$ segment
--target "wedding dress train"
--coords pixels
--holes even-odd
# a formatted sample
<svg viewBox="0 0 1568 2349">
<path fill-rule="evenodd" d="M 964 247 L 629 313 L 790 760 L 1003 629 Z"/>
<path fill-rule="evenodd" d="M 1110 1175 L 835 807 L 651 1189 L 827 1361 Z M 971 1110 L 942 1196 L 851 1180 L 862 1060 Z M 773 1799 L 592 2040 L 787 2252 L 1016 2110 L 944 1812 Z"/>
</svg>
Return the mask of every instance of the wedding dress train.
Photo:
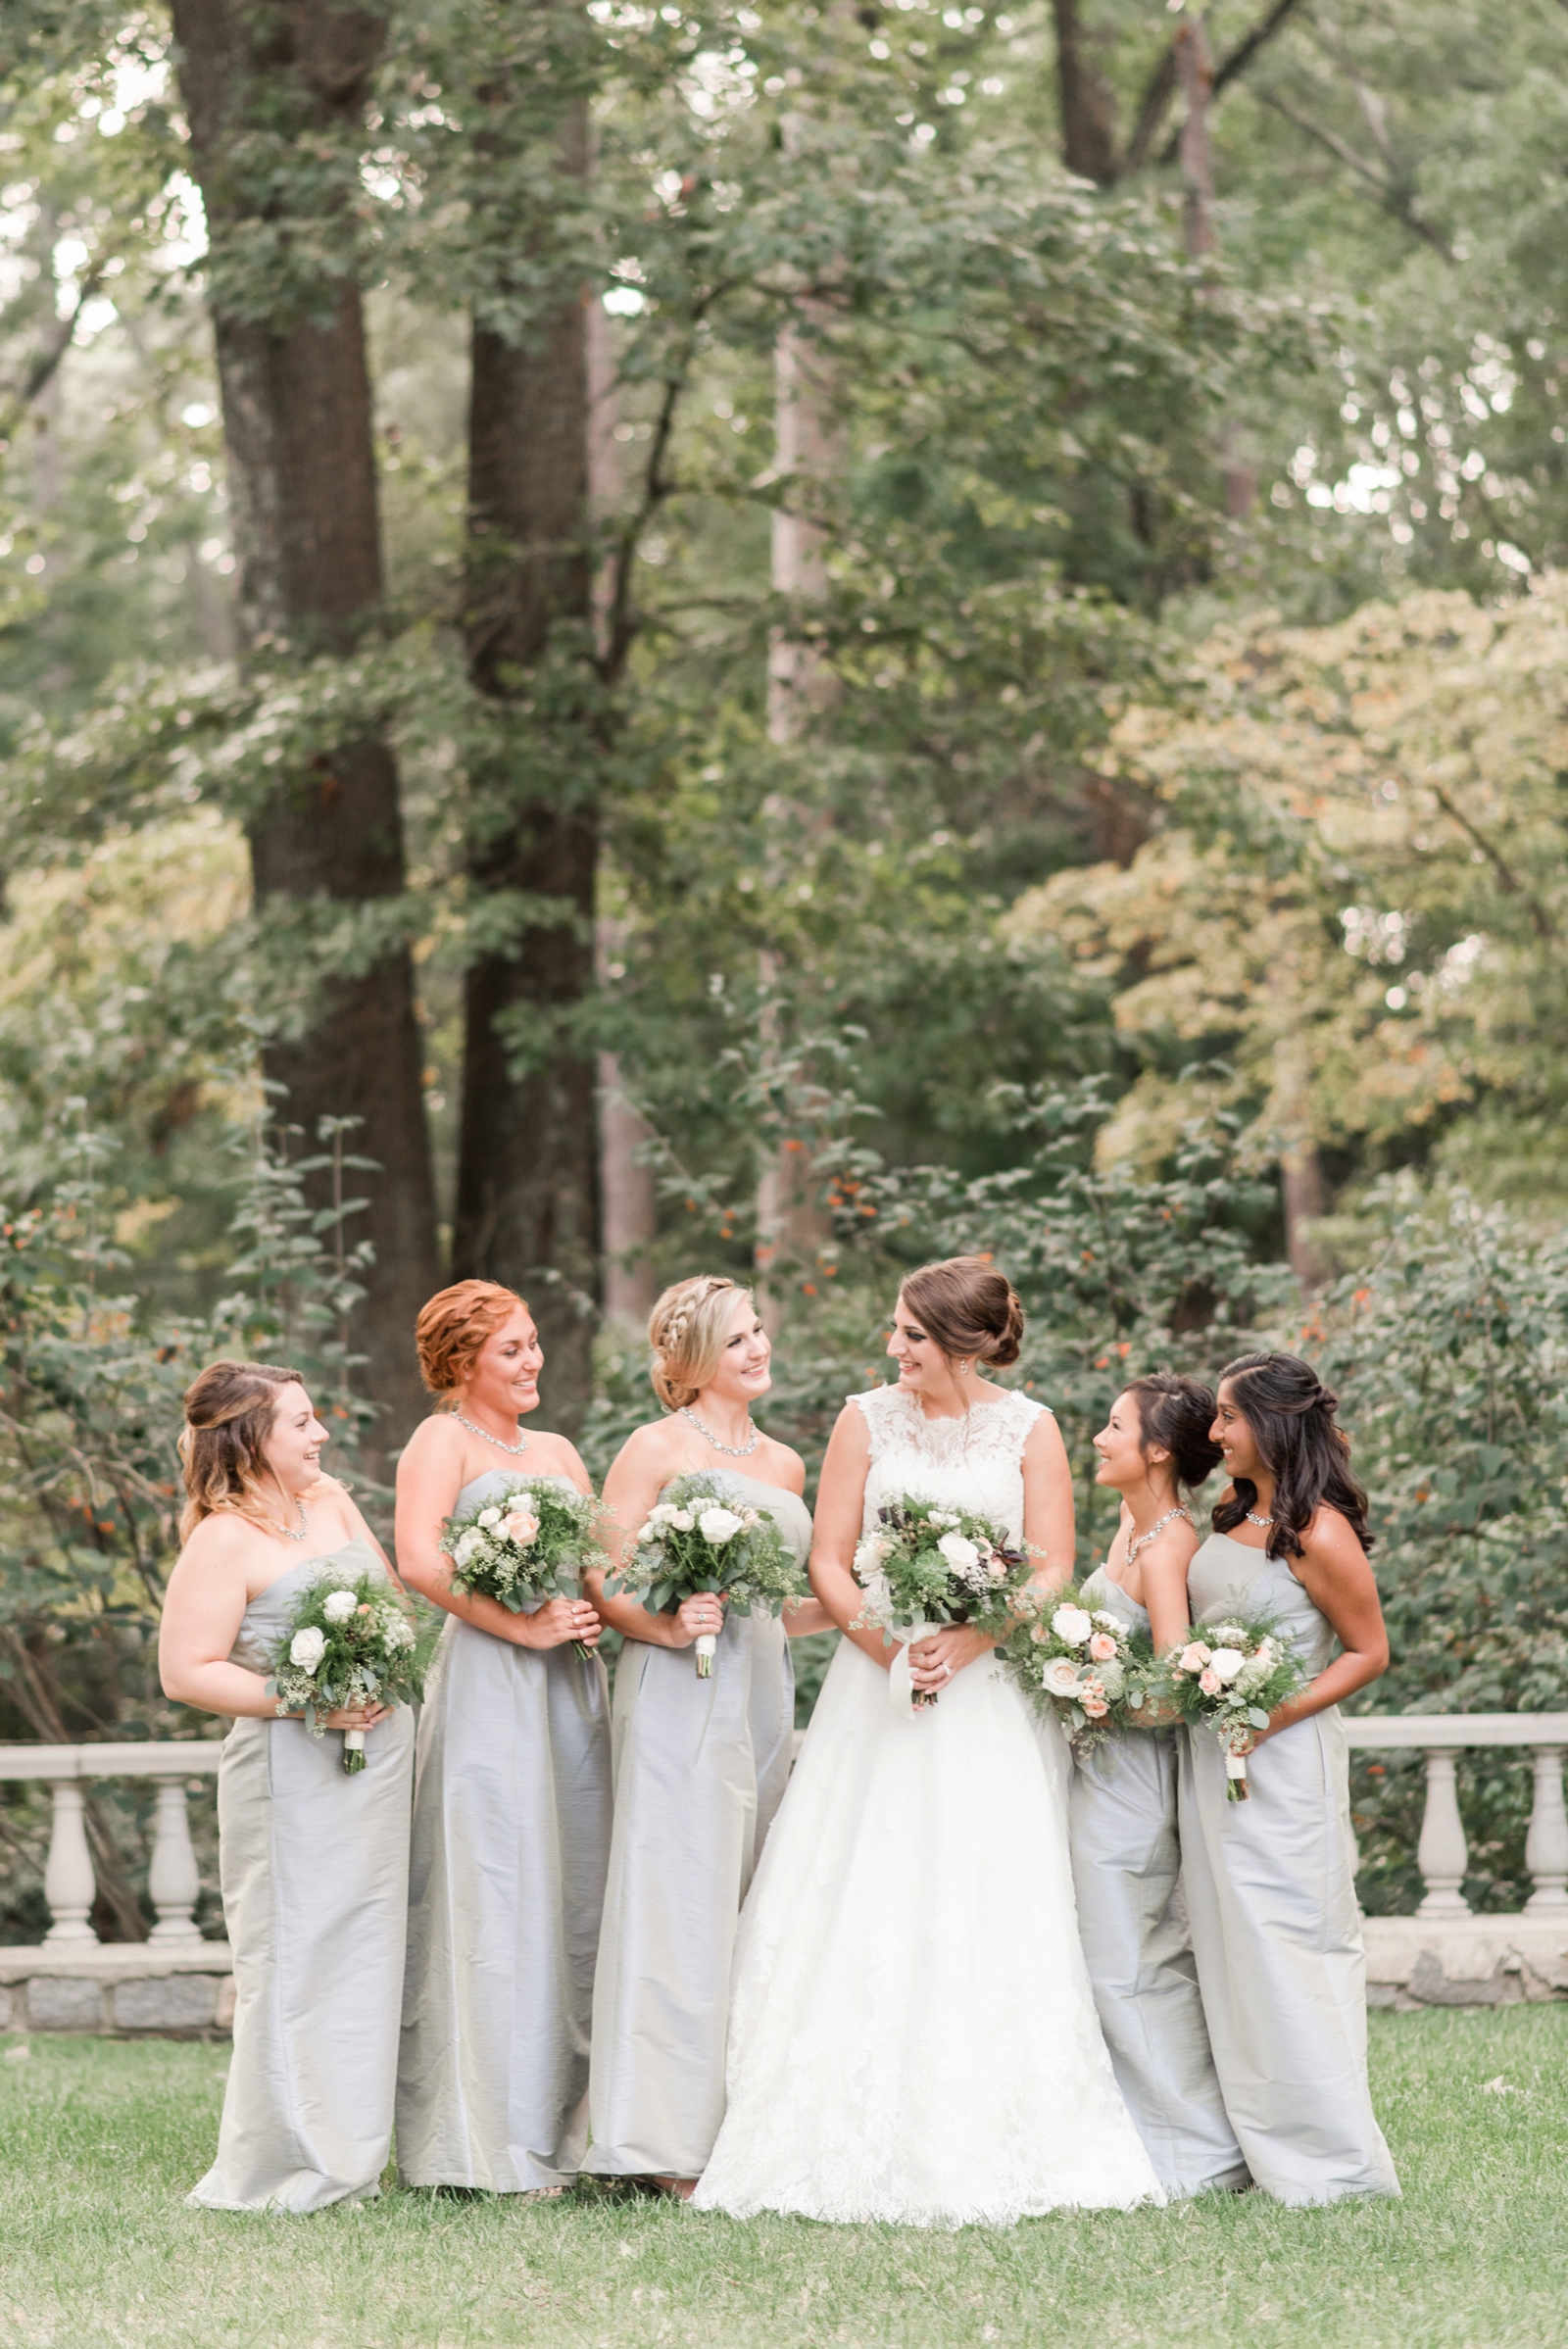
<svg viewBox="0 0 1568 2349">
<path fill-rule="evenodd" d="M 694 2204 L 743 2217 L 765 2209 L 841 2222 L 880 2220 L 926 2226 L 1001 2225 L 1066 2206 L 1119 2208 L 1163 2197 L 1114 2081 L 1079 1944 L 1066 1829 L 1068 1754 L 1038 1736 L 1022 1699 L 988 1659 L 969 1666 L 921 1713 L 893 1703 L 888 1674 L 847 1639 L 837 1652 L 743 1915 L 733 1986 L 725 2119 Z M 856 1398 L 867 1419 L 872 1453 L 863 1508 L 868 1529 L 880 1504 L 906 1491 L 976 1510 L 1021 1535 L 1023 1446 L 1040 1406 L 1014 1393 L 983 1399 L 961 1420 L 927 1420 L 911 1394 L 888 1387 Z"/>
</svg>

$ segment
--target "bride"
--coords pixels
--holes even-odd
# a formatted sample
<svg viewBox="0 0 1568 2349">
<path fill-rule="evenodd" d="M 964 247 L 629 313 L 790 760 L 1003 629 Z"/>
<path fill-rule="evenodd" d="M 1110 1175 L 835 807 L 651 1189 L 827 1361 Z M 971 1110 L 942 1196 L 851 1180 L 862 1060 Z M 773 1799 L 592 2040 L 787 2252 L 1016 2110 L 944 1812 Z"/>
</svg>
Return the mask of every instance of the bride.
<svg viewBox="0 0 1568 2349">
<path fill-rule="evenodd" d="M 740 2217 L 767 2209 L 840 2222 L 878 2220 L 919 2225 L 1004 2224 L 1061 2207 L 1123 2207 L 1163 2197 L 1112 2078 L 1080 1948 L 1067 1845 L 1065 1746 L 1037 1736 L 1022 1698 L 990 1664 L 991 1639 L 956 1625 L 906 1651 L 885 1649 L 880 1632 L 851 1629 L 862 1602 L 849 1561 L 880 1506 L 908 1492 L 983 1513 L 1044 1552 L 1043 1577 L 1060 1581 L 1073 1556 L 1071 1483 L 1062 1442 L 1049 1411 L 978 1374 L 1017 1360 L 1023 1314 L 1005 1279 L 982 1259 L 957 1258 L 913 1272 L 903 1285 L 889 1346 L 899 1381 L 851 1398 L 835 1428 L 822 1476 L 810 1575 L 819 1599 L 845 1632 L 743 1914 L 734 1973 L 725 2119 L 693 2203 Z M 936 1705 L 914 1709 L 915 1690 L 937 1693 Z"/>
</svg>

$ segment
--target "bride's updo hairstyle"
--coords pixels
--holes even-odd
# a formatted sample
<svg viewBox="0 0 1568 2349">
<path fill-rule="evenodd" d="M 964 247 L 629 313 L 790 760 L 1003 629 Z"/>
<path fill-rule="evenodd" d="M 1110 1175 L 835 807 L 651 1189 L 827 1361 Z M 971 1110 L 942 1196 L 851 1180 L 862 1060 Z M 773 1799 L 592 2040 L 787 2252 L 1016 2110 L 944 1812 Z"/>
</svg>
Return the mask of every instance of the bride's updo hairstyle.
<svg viewBox="0 0 1568 2349">
<path fill-rule="evenodd" d="M 1191 1491 L 1205 1482 L 1223 1456 L 1210 1434 L 1216 1411 L 1216 1396 L 1200 1380 L 1181 1374 L 1160 1371 L 1137 1379 L 1124 1392 L 1133 1397 L 1139 1414 L 1140 1449 L 1146 1459 L 1152 1446 L 1157 1445 L 1167 1450 L 1179 1489 Z"/>
<path fill-rule="evenodd" d="M 1365 1550 L 1373 1545 L 1367 1530 L 1367 1495 L 1349 1470 L 1350 1441 L 1334 1422 L 1339 1400 L 1306 1362 L 1286 1353 L 1253 1353 L 1237 1358 L 1221 1372 L 1220 1388 L 1230 1387 L 1229 1403 L 1245 1419 L 1259 1452 L 1276 1481 L 1265 1551 L 1270 1557 L 1300 1557 L 1305 1535 L 1319 1506 L 1326 1503 L 1346 1517 Z M 1256 1489 L 1250 1479 L 1235 1478 L 1233 1498 L 1214 1507 L 1212 1523 L 1216 1532 L 1229 1533 L 1256 1506 Z"/>
<path fill-rule="evenodd" d="M 519 1306 L 527 1312 L 525 1300 L 502 1284 L 470 1278 L 451 1286 L 434 1296 L 420 1311 L 416 1326 L 416 1342 L 421 1377 L 427 1389 L 455 1408 L 457 1391 L 467 1381 L 483 1346 Z"/>
<path fill-rule="evenodd" d="M 1018 1361 L 1026 1319 L 1020 1302 L 1008 1280 L 989 1260 L 976 1256 L 961 1256 L 925 1265 L 904 1276 L 900 1292 L 910 1310 L 949 1360 L 966 1359 L 997 1368 L 1008 1367 Z"/>
<path fill-rule="evenodd" d="M 289 1367 L 221 1359 L 208 1366 L 189 1387 L 183 1398 L 184 1422 L 177 1444 L 187 1500 L 179 1528 L 182 1542 L 210 1515 L 230 1513 L 270 1529 L 278 1492 L 264 1452 L 281 1390 L 302 1383 L 300 1373 Z"/>
<path fill-rule="evenodd" d="M 751 1292 L 725 1276 L 694 1276 L 666 1288 L 657 1301 L 649 1320 L 648 1333 L 654 1358 L 649 1372 L 654 1391 L 665 1409 L 673 1412 L 691 1404 L 716 1369 L 727 1341 L 736 1302 L 751 1299 Z"/>
</svg>

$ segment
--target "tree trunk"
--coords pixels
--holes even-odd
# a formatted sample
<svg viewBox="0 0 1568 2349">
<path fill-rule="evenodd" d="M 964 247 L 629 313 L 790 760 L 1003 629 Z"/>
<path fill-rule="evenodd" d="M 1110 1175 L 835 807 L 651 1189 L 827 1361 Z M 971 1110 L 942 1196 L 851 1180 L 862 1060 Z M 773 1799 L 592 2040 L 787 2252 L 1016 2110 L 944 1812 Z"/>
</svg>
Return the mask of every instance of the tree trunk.
<svg viewBox="0 0 1568 2349">
<path fill-rule="evenodd" d="M 1054 0 L 1056 46 L 1056 72 L 1063 164 L 1068 171 L 1108 188 L 1118 177 L 1111 92 L 1086 57 L 1077 0 Z"/>
<path fill-rule="evenodd" d="M 288 238 L 274 173 L 253 169 L 249 153 L 282 125 L 297 143 L 356 123 L 382 39 L 381 20 L 366 12 L 296 4 L 256 11 L 241 0 L 172 0 L 179 75 L 214 250 L 213 313 L 239 568 L 238 624 L 243 649 L 349 650 L 378 611 L 383 591 L 368 379 L 359 287 L 344 278 L 279 286 L 267 316 L 240 315 L 225 294 L 228 264 L 244 268 L 272 233 Z M 353 1231 L 373 1241 L 376 1265 L 354 1338 L 369 1356 L 367 1388 L 390 1408 L 376 1448 L 401 1444 L 425 1406 L 413 1348 L 413 1321 L 439 1279 L 434 1203 L 411 957 L 394 948 L 364 972 L 326 979 L 308 1034 L 268 1047 L 267 1074 L 289 1088 L 281 1113 L 314 1151 L 318 1119 L 326 1114 L 364 1120 L 352 1146 L 383 1170 L 364 1180 L 371 1203 Z M 285 780 L 249 829 L 258 903 L 326 899 L 366 907 L 395 903 L 406 883 L 397 771 L 388 744 L 374 735 L 318 757 Z"/>
<path fill-rule="evenodd" d="M 526 895 L 509 939 L 473 960 L 466 984 L 466 1041 L 454 1272 L 499 1279 L 527 1296 L 545 1349 L 544 1391 L 552 1424 L 574 1433 L 588 1402 L 601 1239 L 595 1055 L 574 1029 L 574 1017 L 593 989 L 598 812 L 592 781 L 582 781 L 593 748 L 583 728 L 573 792 L 514 769 L 479 777 L 482 812 L 468 862 L 474 899 L 504 891 Z M 586 661 L 593 623 L 588 504 L 590 414 L 585 299 L 575 287 L 518 344 L 476 322 L 471 356 L 467 634 L 471 674 L 480 691 L 503 703 L 523 697 L 558 626 L 578 628 Z M 573 107 L 562 144 L 564 170 L 587 173 L 587 109 Z"/>
</svg>

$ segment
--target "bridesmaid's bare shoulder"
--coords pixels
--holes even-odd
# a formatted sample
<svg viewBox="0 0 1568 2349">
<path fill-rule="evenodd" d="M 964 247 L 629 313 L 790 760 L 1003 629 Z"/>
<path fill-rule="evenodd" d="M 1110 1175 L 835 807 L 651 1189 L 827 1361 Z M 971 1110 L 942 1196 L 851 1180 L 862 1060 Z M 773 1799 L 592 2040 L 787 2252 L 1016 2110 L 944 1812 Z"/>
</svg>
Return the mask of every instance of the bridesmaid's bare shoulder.
<svg viewBox="0 0 1568 2349">
<path fill-rule="evenodd" d="M 770 1477 L 760 1480 L 774 1484 L 800 1496 L 804 1493 L 806 1475 L 805 1463 L 801 1455 L 790 1446 L 764 1434 L 760 1448 L 760 1454 L 774 1472 Z"/>
</svg>

